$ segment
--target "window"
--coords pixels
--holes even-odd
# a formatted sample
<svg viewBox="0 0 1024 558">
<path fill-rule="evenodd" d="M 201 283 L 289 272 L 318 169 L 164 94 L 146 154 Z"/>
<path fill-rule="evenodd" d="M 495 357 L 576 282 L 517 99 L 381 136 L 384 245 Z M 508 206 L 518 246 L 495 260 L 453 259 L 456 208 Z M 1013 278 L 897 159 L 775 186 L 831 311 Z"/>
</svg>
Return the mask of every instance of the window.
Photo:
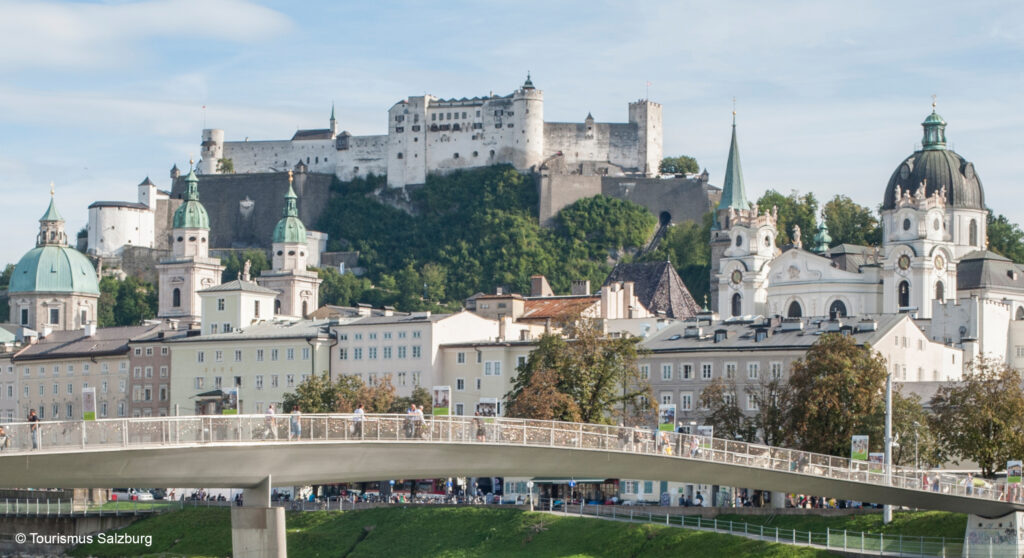
<svg viewBox="0 0 1024 558">
<path fill-rule="evenodd" d="M 202 351 L 198 351 L 197 354 L 197 363 L 204 363 L 205 361 L 205 353 Z"/>
<path fill-rule="evenodd" d="M 90 364 L 88 363 L 83 363 L 83 375 L 89 375 L 90 371 Z"/>
<path fill-rule="evenodd" d="M 258 318 L 260 317 L 260 302 L 261 301 L 258 300 L 254 301 L 254 316 Z"/>
<path fill-rule="evenodd" d="M 221 350 L 216 350 L 215 353 L 215 362 L 222 362 L 223 360 L 223 351 Z"/>
<path fill-rule="evenodd" d="M 256 361 L 260 362 L 264 361 L 264 349 L 257 349 L 256 352 Z"/>
<path fill-rule="evenodd" d="M 101 383 L 101 393 L 107 393 L 108 389 L 108 383 L 105 379 Z"/>
<path fill-rule="evenodd" d="M 270 378 L 271 384 L 271 388 L 277 388 L 279 385 L 279 375 L 275 374 L 272 374 Z"/>
<path fill-rule="evenodd" d="M 978 226 L 976 220 L 972 219 L 969 224 L 969 244 L 972 246 L 978 246 Z"/>
<path fill-rule="evenodd" d="M 466 361 L 465 356 L 465 352 L 458 352 L 456 356 L 457 356 L 457 364 L 465 364 Z"/>
<path fill-rule="evenodd" d="M 49 323 L 53 325 L 59 324 L 60 313 L 59 309 L 50 309 L 49 316 Z"/>
<path fill-rule="evenodd" d="M 465 379 L 463 378 L 457 378 L 455 387 L 456 391 L 464 391 L 465 387 Z"/>
<path fill-rule="evenodd" d="M 106 417 L 108 413 L 108 406 L 106 402 L 104 402 L 100 404 L 100 413 L 101 417 Z"/>
<path fill-rule="evenodd" d="M 475 388 L 477 391 L 481 390 L 482 382 L 481 378 L 475 378 Z"/>
<path fill-rule="evenodd" d="M 55 383 L 51 386 L 53 387 L 52 391 L 54 395 L 60 394 L 59 393 L 59 384 Z"/>
<path fill-rule="evenodd" d="M 153 367 L 151 366 L 146 366 L 144 370 L 145 374 L 145 378 L 152 378 L 153 376 Z"/>
<path fill-rule="evenodd" d="M 668 381 L 672 379 L 673 368 L 672 364 L 662 364 L 662 380 Z"/>
<path fill-rule="evenodd" d="M 73 417 L 73 405 L 69 402 L 66 406 L 66 415 L 68 419 L 74 418 Z"/>
<path fill-rule="evenodd" d="M 398 386 L 404 386 L 406 385 L 406 381 L 407 373 L 405 372 L 398 372 L 397 375 Z"/>
<path fill-rule="evenodd" d="M 67 392 L 69 395 L 74 394 L 74 386 L 72 383 L 68 383 L 67 386 Z"/>
<path fill-rule="evenodd" d="M 383 333 L 383 339 L 392 339 L 392 332 L 388 331 L 384 332 Z"/>
<path fill-rule="evenodd" d="M 377 334 L 376 332 L 372 332 L 368 334 L 368 339 L 371 340 L 376 340 L 377 338 Z"/>
<path fill-rule="evenodd" d="M 898 302 L 900 307 L 905 308 L 910 306 L 910 287 L 908 281 L 901 281 L 898 286 Z"/>
<path fill-rule="evenodd" d="M 146 401 L 152 401 L 152 387 L 148 386 L 144 388 L 143 393 L 143 400 Z"/>
<path fill-rule="evenodd" d="M 405 331 L 399 331 L 398 334 L 398 338 L 401 339 L 405 339 L 407 336 L 407 332 Z"/>
<path fill-rule="evenodd" d="M 731 406 L 735 404 L 735 394 L 730 392 L 723 393 L 723 401 L 726 406 Z"/>
<path fill-rule="evenodd" d="M 294 348 L 287 348 L 286 351 L 286 360 L 290 360 L 288 361 L 294 360 L 294 357 L 295 353 Z"/>
<path fill-rule="evenodd" d="M 497 376 L 501 375 L 501 361 L 488 361 L 484 363 L 484 376 L 490 376 L 492 375 Z"/>
<path fill-rule="evenodd" d="M 210 334 L 214 334 L 218 333 L 218 324 L 214 323 L 213 323 L 211 324 L 210 325 Z"/>
<path fill-rule="evenodd" d="M 377 347 L 368 347 L 367 352 L 367 357 L 372 360 L 377 359 L 378 353 Z"/>
<path fill-rule="evenodd" d="M 798 318 L 802 317 L 802 309 L 798 301 L 793 301 L 789 306 L 787 313 L 787 317 L 792 318 Z"/>
<path fill-rule="evenodd" d="M 671 392 L 660 392 L 660 404 L 665 405 L 672 404 L 673 397 Z"/>
<path fill-rule="evenodd" d="M 135 366 L 133 370 L 133 377 L 139 380 L 142 376 L 142 368 L 138 366 Z"/>
<path fill-rule="evenodd" d="M 168 401 L 168 386 L 165 384 L 161 384 L 159 388 L 159 401 Z"/>
<path fill-rule="evenodd" d="M 21 319 L 20 321 L 21 325 L 27 325 L 29 321 L 29 311 L 27 308 L 23 308 L 22 310 L 21 308 Z"/>
<path fill-rule="evenodd" d="M 680 395 L 680 410 L 684 411 L 688 411 L 692 409 L 692 405 L 693 397 L 692 392 L 681 392 Z"/>
<path fill-rule="evenodd" d="M 725 371 L 725 379 L 735 379 L 735 376 L 737 367 L 736 363 L 725 363 L 724 367 Z"/>
<path fill-rule="evenodd" d="M 353 335 L 353 339 L 356 340 L 362 340 L 363 338 L 363 337 L 362 333 L 356 333 Z"/>
<path fill-rule="evenodd" d="M 161 347 L 161 354 L 162 356 L 166 356 L 169 354 L 169 350 L 168 347 Z"/>
<path fill-rule="evenodd" d="M 203 389 L 204 387 L 204 378 L 202 377 L 195 377 L 194 380 L 194 389 Z"/>
<path fill-rule="evenodd" d="M 220 311 L 224 311 L 225 309 L 225 299 L 223 298 L 218 298 L 217 301 L 217 310 Z"/>
<path fill-rule="evenodd" d="M 712 363 L 702 363 L 701 368 L 701 378 L 704 380 L 710 380 L 712 377 Z"/>
<path fill-rule="evenodd" d="M 464 414 L 464 404 L 462 403 L 456 403 L 455 406 L 455 414 L 459 416 L 465 415 Z"/>
<path fill-rule="evenodd" d="M 837 300 L 830 305 L 829 310 L 829 314 L 830 318 L 840 318 L 848 316 L 846 305 L 841 301 Z"/>
<path fill-rule="evenodd" d="M 136 347 L 135 349 L 134 347 L 134 355 L 137 356 L 141 356 L 142 352 L 142 350 L 140 347 Z"/>
<path fill-rule="evenodd" d="M 153 356 L 154 353 L 153 348 L 154 347 L 147 347 L 146 350 L 146 356 Z"/>
<path fill-rule="evenodd" d="M 302 349 L 302 360 L 309 360 L 310 358 L 310 349 L 309 347 L 305 347 L 303 348 Z"/>
<path fill-rule="evenodd" d="M 681 365 L 679 371 L 679 379 L 684 380 L 688 380 L 693 378 L 693 365 L 688 363 Z"/>
<path fill-rule="evenodd" d="M 740 316 L 742 312 L 742 297 L 739 293 L 735 293 L 732 298 L 731 307 L 731 316 Z"/>
<path fill-rule="evenodd" d="M 412 338 L 417 339 L 421 338 L 421 331 L 416 330 L 418 331 L 412 331 Z"/>
<path fill-rule="evenodd" d="M 125 404 L 123 401 L 122 402 L 118 402 L 118 409 L 117 413 L 118 417 L 124 417 L 126 413 Z"/>
<path fill-rule="evenodd" d="M 276 349 L 271 349 L 271 361 L 275 361 L 279 360 L 279 350 L 275 348 Z"/>
<path fill-rule="evenodd" d="M 421 346 L 419 345 L 416 345 L 412 346 L 412 358 L 421 358 Z"/>
<path fill-rule="evenodd" d="M 757 380 L 759 377 L 759 363 L 755 362 L 751 362 L 747 364 L 748 379 L 753 380 Z"/>
<path fill-rule="evenodd" d="M 940 302 L 944 302 L 944 283 L 940 281 L 936 283 L 935 292 L 935 299 Z"/>
<path fill-rule="evenodd" d="M 255 378 L 255 387 L 258 391 L 263 389 L 264 377 L 263 375 L 256 375 Z"/>
<path fill-rule="evenodd" d="M 222 325 L 222 329 L 223 333 L 227 333 L 231 332 L 231 327 L 230 323 L 223 323 Z"/>
<path fill-rule="evenodd" d="M 362 360 L 362 349 L 361 347 L 357 347 L 353 349 L 353 360 Z"/>
<path fill-rule="evenodd" d="M 516 369 L 518 370 L 523 368 L 527 362 L 527 358 L 525 355 L 521 355 L 516 357 L 516 363 L 517 361 Z"/>
<path fill-rule="evenodd" d="M 640 372 L 641 378 L 645 380 L 649 379 L 650 371 L 650 364 L 640 364 Z"/>
<path fill-rule="evenodd" d="M 1024 358 L 1024 346 L 1018 345 L 1016 347 L 1015 345 L 1016 357 L 1019 358 Z"/>
<path fill-rule="evenodd" d="M 343 347 L 339 349 L 339 359 L 342 360 L 347 360 L 348 358 L 348 349 Z"/>
<path fill-rule="evenodd" d="M 772 380 L 778 380 L 782 378 L 782 362 L 772 362 L 770 365 L 771 375 Z"/>
<path fill-rule="evenodd" d="M 747 394 L 746 398 L 747 400 L 747 410 L 755 411 L 759 409 L 757 398 L 754 394 Z"/>
<path fill-rule="evenodd" d="M 286 377 L 286 387 L 290 387 L 288 388 L 294 387 L 295 381 L 295 379 L 294 374 L 287 374 Z"/>
<path fill-rule="evenodd" d="M 220 376 L 215 376 L 214 379 L 214 388 L 219 390 L 222 386 L 222 377 Z"/>
<path fill-rule="evenodd" d="M 397 347 L 398 357 L 400 359 L 405 359 L 407 356 L 407 347 L 405 346 L 399 346 Z"/>
</svg>

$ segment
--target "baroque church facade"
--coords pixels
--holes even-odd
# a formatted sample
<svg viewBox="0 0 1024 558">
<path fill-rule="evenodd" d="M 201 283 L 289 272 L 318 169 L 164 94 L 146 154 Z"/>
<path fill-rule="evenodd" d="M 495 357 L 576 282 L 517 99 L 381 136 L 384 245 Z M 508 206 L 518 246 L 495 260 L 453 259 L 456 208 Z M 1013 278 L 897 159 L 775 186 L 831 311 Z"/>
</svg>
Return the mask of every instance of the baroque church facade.
<svg viewBox="0 0 1024 558">
<path fill-rule="evenodd" d="M 724 317 L 762 316 L 843 318 L 849 316 L 908 313 L 933 340 L 962 348 L 968 361 L 982 354 L 1013 364 L 1024 357 L 1024 334 L 1013 321 L 1024 320 L 1024 280 L 1018 280 L 1020 267 L 987 250 L 984 192 L 973 164 L 947 147 L 945 133 L 946 123 L 934 108 L 924 121 L 921 148 L 903 160 L 893 173 L 885 189 L 881 211 L 882 242 L 880 246 L 839 245 L 829 249 L 830 236 L 823 222 L 817 231 L 791 230 L 792 244 L 776 248 L 777 208 L 758 207 L 746 197 L 734 122 L 726 174 L 711 236 L 712 267 L 711 283 L 713 307 Z"/>
</svg>

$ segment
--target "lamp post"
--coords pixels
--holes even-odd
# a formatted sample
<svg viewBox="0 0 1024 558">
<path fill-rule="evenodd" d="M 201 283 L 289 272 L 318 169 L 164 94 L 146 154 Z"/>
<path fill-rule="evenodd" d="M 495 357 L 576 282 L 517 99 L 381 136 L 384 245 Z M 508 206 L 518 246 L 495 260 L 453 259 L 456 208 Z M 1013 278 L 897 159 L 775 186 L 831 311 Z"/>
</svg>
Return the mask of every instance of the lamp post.
<svg viewBox="0 0 1024 558">
<path fill-rule="evenodd" d="M 920 426 L 920 422 L 914 421 L 913 425 L 915 429 L 914 431 L 915 437 L 915 476 L 919 468 L 919 458 L 918 447 L 919 435 L 918 430 Z"/>
<path fill-rule="evenodd" d="M 527 486 L 529 490 L 530 512 L 534 511 L 534 498 L 533 491 L 534 483 L 532 480 L 527 482 Z"/>
<path fill-rule="evenodd" d="M 885 401 L 884 459 L 886 484 L 891 487 L 892 475 L 892 445 L 893 441 L 892 436 L 892 373 L 888 372 L 886 379 Z M 883 510 L 883 524 L 889 524 L 892 520 L 892 507 L 889 505 L 884 505 Z"/>
</svg>

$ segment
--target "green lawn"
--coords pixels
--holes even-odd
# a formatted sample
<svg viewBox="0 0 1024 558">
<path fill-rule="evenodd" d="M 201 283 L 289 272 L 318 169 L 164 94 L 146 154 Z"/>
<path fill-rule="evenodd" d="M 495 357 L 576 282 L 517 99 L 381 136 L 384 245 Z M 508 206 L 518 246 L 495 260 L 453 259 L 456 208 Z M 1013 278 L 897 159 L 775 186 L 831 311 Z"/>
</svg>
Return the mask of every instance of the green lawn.
<svg viewBox="0 0 1024 558">
<path fill-rule="evenodd" d="M 888 525 L 883 525 L 881 512 L 877 513 L 836 517 L 826 517 L 814 515 L 791 516 L 787 515 L 770 516 L 718 515 L 719 521 L 746 522 L 752 524 L 763 524 L 767 526 L 804 531 L 826 532 L 825 529 L 922 537 L 942 537 L 961 540 L 964 538 L 967 518 L 966 514 L 934 511 L 902 512 L 893 512 L 893 522 Z"/>
<path fill-rule="evenodd" d="M 831 554 L 809 549 L 754 541 L 738 537 L 653 525 L 631 524 L 595 519 L 555 516 L 509 509 L 441 508 L 383 508 L 354 512 L 296 512 L 287 514 L 288 552 L 291 558 L 340 556 L 350 557 L 405 556 L 450 558 L 526 556 L 537 557 L 667 557 L 690 556 L 739 558 L 754 557 L 817 557 Z M 153 545 L 148 548 L 92 544 L 74 549 L 71 556 L 229 556 L 231 551 L 230 532 L 230 511 L 226 508 L 187 508 L 181 511 L 145 518 L 124 529 L 127 534 L 153 536 Z"/>
</svg>

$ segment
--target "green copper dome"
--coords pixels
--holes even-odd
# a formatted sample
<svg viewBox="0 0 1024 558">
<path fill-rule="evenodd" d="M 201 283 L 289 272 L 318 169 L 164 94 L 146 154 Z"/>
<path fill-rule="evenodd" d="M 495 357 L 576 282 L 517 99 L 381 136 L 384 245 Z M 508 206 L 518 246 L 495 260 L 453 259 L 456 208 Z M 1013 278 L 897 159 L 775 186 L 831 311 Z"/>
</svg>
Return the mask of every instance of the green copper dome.
<svg viewBox="0 0 1024 558">
<path fill-rule="evenodd" d="M 822 216 L 822 220 L 813 239 L 813 244 L 812 251 L 818 253 L 824 253 L 828 251 L 832 239 L 828 232 L 827 226 L 824 220 L 824 216 Z"/>
<path fill-rule="evenodd" d="M 35 248 L 26 253 L 16 265 L 10 281 L 9 290 L 11 294 L 36 292 L 71 293 L 91 294 L 99 297 L 100 293 L 95 269 L 87 257 L 68 246 L 44 245 Z"/>
<path fill-rule="evenodd" d="M 298 217 L 297 202 L 296 204 L 297 196 L 289 183 L 289 190 L 285 197 L 286 202 L 282 217 L 275 227 L 273 235 L 272 242 L 277 243 L 306 243 L 306 228 Z"/>
<path fill-rule="evenodd" d="M 209 229 L 209 217 L 203 205 L 199 202 L 198 185 L 198 179 L 193 169 L 186 177 L 187 186 L 183 198 L 185 201 L 175 212 L 173 218 L 173 228 L 178 229 Z"/>
</svg>

